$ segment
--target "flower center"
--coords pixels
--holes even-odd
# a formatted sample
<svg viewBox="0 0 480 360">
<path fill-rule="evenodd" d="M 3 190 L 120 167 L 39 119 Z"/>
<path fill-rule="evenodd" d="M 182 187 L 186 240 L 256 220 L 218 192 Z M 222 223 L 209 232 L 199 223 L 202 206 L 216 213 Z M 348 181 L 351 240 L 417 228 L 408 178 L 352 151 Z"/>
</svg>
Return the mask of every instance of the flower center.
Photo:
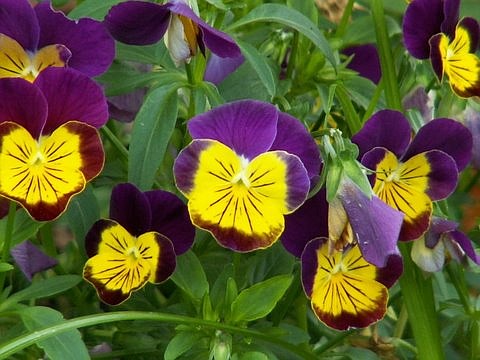
<svg viewBox="0 0 480 360">
<path fill-rule="evenodd" d="M 242 186 L 248 188 L 251 186 L 250 181 L 247 175 L 247 171 L 246 170 L 249 164 L 249 160 L 242 156 L 240 156 L 240 159 L 241 167 L 240 171 L 235 174 L 230 182 L 234 185 Z"/>
</svg>

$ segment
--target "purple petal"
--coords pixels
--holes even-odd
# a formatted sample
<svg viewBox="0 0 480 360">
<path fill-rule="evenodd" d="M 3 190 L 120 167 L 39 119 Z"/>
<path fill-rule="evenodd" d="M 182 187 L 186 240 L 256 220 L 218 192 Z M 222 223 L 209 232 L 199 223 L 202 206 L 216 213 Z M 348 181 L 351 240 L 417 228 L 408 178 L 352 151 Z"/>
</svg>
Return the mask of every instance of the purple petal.
<svg viewBox="0 0 480 360">
<path fill-rule="evenodd" d="M 38 4 L 35 8 L 35 10 L 40 26 L 40 34 L 39 47 L 54 44 L 60 44 L 64 45 L 71 51 L 72 55 L 67 65 L 84 73 L 89 76 L 96 76 L 105 72 L 111 64 L 115 56 L 115 46 L 114 41 L 102 23 L 96 20 L 85 18 L 78 20 L 72 20 L 66 17 L 62 12 L 53 10 L 48 2 Z"/>
<path fill-rule="evenodd" d="M 187 17 L 197 24 L 202 30 L 203 40 L 207 48 L 217 55 L 223 58 L 226 57 L 237 57 L 242 55 L 240 49 L 233 39 L 228 35 L 212 27 L 206 23 L 195 14 L 189 6 L 179 1 L 175 1 L 171 3 L 170 9 L 172 13 L 178 14 Z"/>
<path fill-rule="evenodd" d="M 342 50 L 342 53 L 349 57 L 354 55 L 347 67 L 359 73 L 361 76 L 369 79 L 376 84 L 378 84 L 380 80 L 382 75 L 381 70 L 380 61 L 377 49 L 373 44 L 367 44 L 365 45 L 351 46 L 346 48 Z"/>
<path fill-rule="evenodd" d="M 440 33 L 431 37 L 429 41 L 430 49 L 430 58 L 433 70 L 434 70 L 435 74 L 440 82 L 442 81 L 444 72 L 444 61 L 440 50 L 440 46 L 441 40 L 444 35 Z"/>
<path fill-rule="evenodd" d="M 451 156 L 455 161 L 459 171 L 463 170 L 471 159 L 473 142 L 471 133 L 465 126 L 458 122 L 450 119 L 442 118 L 432 120 L 420 129 L 414 138 L 405 155 L 403 161 L 417 154 L 431 150 L 440 150 Z"/>
<path fill-rule="evenodd" d="M 83 122 L 98 128 L 105 124 L 108 119 L 108 108 L 106 99 L 100 86 L 86 75 L 72 69 L 49 67 L 41 72 L 34 83 L 41 89 L 48 103 L 48 118 L 43 131 L 44 134 L 49 134 L 59 126 L 68 121 L 74 120 Z"/>
<path fill-rule="evenodd" d="M 307 197 L 310 187 L 310 181 L 306 170 L 302 162 L 297 157 L 287 153 L 279 151 L 277 154 L 283 161 L 287 167 L 286 171 L 287 177 L 286 181 L 288 190 L 286 204 L 288 211 L 293 211 L 303 204 Z"/>
<path fill-rule="evenodd" d="M 21 44 L 24 49 L 29 50 L 33 52 L 36 51 L 39 39 L 40 28 L 33 8 L 27 0 L 0 0 L 0 33 L 4 34 L 14 39 Z"/>
<path fill-rule="evenodd" d="M 164 35 L 168 27 L 171 13 L 170 14 L 169 4 L 162 5 L 141 1 L 127 1 L 114 6 L 110 10 L 104 20 L 105 25 L 115 39 L 126 44 L 139 45 L 146 45 L 158 42 Z"/>
<path fill-rule="evenodd" d="M 152 219 L 152 214 L 147 196 L 138 189 L 133 184 L 127 183 L 116 185 L 112 191 L 110 203 L 110 218 L 116 221 L 132 234 L 135 237 L 152 230 L 150 227 Z"/>
<path fill-rule="evenodd" d="M 458 178 L 458 171 L 455 162 L 452 157 L 441 151 L 433 150 L 425 153 L 430 167 L 430 172 L 428 175 L 429 180 L 427 193 L 432 200 L 439 200 L 448 197 L 454 190 L 457 184 Z"/>
<path fill-rule="evenodd" d="M 443 9 L 444 19 L 441 25 L 441 31 L 453 39 L 455 33 L 455 29 L 459 19 L 460 4 L 460 0 L 443 0 Z"/>
<path fill-rule="evenodd" d="M 402 113 L 392 110 L 381 110 L 373 115 L 364 125 L 360 131 L 352 137 L 352 141 L 359 146 L 359 159 L 361 159 L 366 152 L 376 147 L 383 147 L 391 151 L 398 157 L 404 153 L 407 148 L 411 138 L 411 128 L 408 121 Z"/>
<path fill-rule="evenodd" d="M 218 140 L 235 151 L 238 155 L 242 155 L 248 159 L 252 159 L 256 156 L 270 149 L 275 139 L 279 114 L 277 110 L 273 105 L 253 100 L 243 100 L 222 105 L 203 114 L 196 116 L 189 121 L 188 128 L 193 139 L 209 139 Z"/>
<path fill-rule="evenodd" d="M 475 53 L 479 45 L 480 31 L 480 26 L 476 19 L 468 17 L 462 19 L 458 25 L 458 26 L 463 28 L 467 30 L 469 34 L 470 44 L 470 51 L 471 53 Z"/>
<path fill-rule="evenodd" d="M 59 263 L 57 260 L 47 255 L 36 246 L 27 240 L 10 249 L 10 252 L 13 258 L 20 269 L 22 271 L 29 281 L 32 281 L 33 276 L 37 273 L 46 270 L 55 266 Z"/>
<path fill-rule="evenodd" d="M 357 240 L 363 256 L 365 260 L 374 265 L 380 267 L 386 266 L 387 258 L 391 255 L 398 255 L 399 251 L 397 247 L 397 243 L 402 225 L 404 214 L 392 208 L 375 196 L 370 199 L 352 182 L 344 182 L 341 187 L 338 195 L 347 213 L 354 234 Z"/>
<path fill-rule="evenodd" d="M 313 286 L 316 273 L 318 269 L 318 265 L 317 250 L 327 242 L 327 238 L 316 238 L 307 243 L 301 255 L 301 269 L 302 285 L 305 293 L 310 297 L 313 292 Z"/>
<path fill-rule="evenodd" d="M 463 233 L 457 230 L 455 230 L 448 233 L 448 235 L 452 242 L 456 242 L 470 259 L 476 263 L 478 265 L 480 265 L 480 257 L 476 252 L 472 245 L 472 243 L 468 237 Z"/>
<path fill-rule="evenodd" d="M 155 283 L 160 283 L 168 279 L 173 273 L 176 267 L 176 256 L 173 244 L 168 238 L 161 234 L 156 234 L 156 239 L 158 244 L 160 248 L 160 255 L 158 259 L 158 264 L 153 281 Z"/>
<path fill-rule="evenodd" d="M 402 257 L 398 254 L 391 254 L 388 258 L 384 267 L 377 269 L 377 278 L 376 280 L 384 285 L 389 288 L 394 285 L 403 272 L 403 262 Z"/>
<path fill-rule="evenodd" d="M 5 78 L 0 80 L 0 107 L 0 123 L 7 121 L 11 121 L 21 125 L 29 131 L 34 138 L 38 138 L 45 124 L 47 118 L 48 108 L 47 102 L 40 89 L 22 78 Z"/>
<path fill-rule="evenodd" d="M 158 190 L 153 190 L 145 193 L 150 206 L 152 217 L 150 229 L 166 236 L 172 242 L 176 255 L 180 255 L 187 251 L 193 245 L 195 234 L 195 229 L 190 220 L 188 209 L 186 205 L 175 195 L 166 191 Z"/>
<path fill-rule="evenodd" d="M 211 141 L 207 140 L 194 140 L 180 152 L 175 161 L 173 170 L 174 174 L 176 187 L 184 194 L 188 193 L 194 188 L 194 178 L 198 169 L 199 161 L 199 156 L 203 151 L 205 149 L 211 145 Z"/>
<path fill-rule="evenodd" d="M 429 229 L 425 234 L 425 246 L 428 248 L 433 249 L 437 244 L 440 240 L 443 233 L 449 232 L 457 228 L 458 224 L 452 221 L 434 216 L 433 215 Z"/>
<path fill-rule="evenodd" d="M 413 0 L 408 6 L 405 13 L 403 23 L 403 33 L 405 46 L 411 55 L 419 59 L 427 59 L 430 54 L 429 39 L 434 35 L 441 32 L 441 25 L 444 18 L 443 9 L 443 2 L 440 0 Z"/>
<path fill-rule="evenodd" d="M 320 152 L 314 139 L 300 121 L 287 113 L 280 112 L 278 117 L 277 132 L 274 142 L 271 146 L 270 150 L 283 150 L 287 152 L 298 156 L 307 170 L 309 178 L 316 182 L 320 172 L 321 162 Z"/>
<path fill-rule="evenodd" d="M 285 229 L 281 238 L 282 243 L 285 249 L 297 257 L 300 257 L 307 243 L 311 240 L 317 237 L 328 237 L 328 204 L 326 200 L 326 189 L 322 189 L 311 198 L 306 200 L 304 204 L 292 214 L 285 216 Z"/>
<path fill-rule="evenodd" d="M 235 57 L 230 57 L 224 58 L 220 57 L 213 53 L 212 53 L 208 61 L 204 76 L 204 80 L 212 83 L 216 85 L 220 84 L 225 78 L 236 70 L 245 60 L 242 55 Z"/>
</svg>

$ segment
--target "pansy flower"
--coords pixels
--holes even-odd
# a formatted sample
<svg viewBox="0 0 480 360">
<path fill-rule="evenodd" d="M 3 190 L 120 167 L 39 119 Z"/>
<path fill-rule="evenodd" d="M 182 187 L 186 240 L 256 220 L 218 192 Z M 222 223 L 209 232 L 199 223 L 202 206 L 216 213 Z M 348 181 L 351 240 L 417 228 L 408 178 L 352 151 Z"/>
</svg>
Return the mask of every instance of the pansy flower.
<svg viewBox="0 0 480 360">
<path fill-rule="evenodd" d="M 160 190 L 142 192 L 130 183 L 116 185 L 112 192 L 110 204 L 110 214 L 109 219 L 102 219 L 96 222 L 87 234 L 85 244 L 87 254 L 89 258 L 84 267 L 83 275 L 86 280 L 94 285 L 101 300 L 110 305 L 117 305 L 128 299 L 133 291 L 141 289 L 147 282 L 160 283 L 169 278 L 176 266 L 176 256 L 182 254 L 188 250 L 193 243 L 195 232 L 194 228 L 189 219 L 188 211 L 184 203 L 174 194 Z"/>
<path fill-rule="evenodd" d="M 286 217 L 286 228 L 281 240 L 286 249 L 297 257 L 301 257 L 303 287 L 311 302 L 312 308 L 319 319 L 327 325 L 340 330 L 367 326 L 379 320 L 385 315 L 388 298 L 388 289 L 401 275 L 403 268 L 401 258 L 396 244 L 402 223 L 403 215 L 374 196 L 370 200 L 352 181 L 345 181 L 340 188 L 337 198 L 343 209 L 327 204 L 325 190 L 321 190 L 306 202 L 294 213 Z M 332 240 L 336 240 L 335 248 L 330 247 Z"/>
<path fill-rule="evenodd" d="M 8 78 L 0 79 L 0 163 L 0 195 L 21 204 L 33 218 L 39 221 L 54 220 L 65 210 L 72 196 L 82 191 L 87 183 L 99 174 L 104 165 L 104 153 L 100 137 L 96 128 L 102 126 L 108 119 L 108 111 L 105 97 L 100 87 L 86 75 L 70 69 L 52 67 L 42 71 L 33 83 L 20 78 Z"/>
<path fill-rule="evenodd" d="M 34 275 L 42 271 L 52 268 L 58 264 L 57 260 L 47 255 L 29 240 L 26 240 L 10 249 L 10 252 L 14 260 L 18 267 L 28 280 L 32 281 Z"/>
<path fill-rule="evenodd" d="M 403 23 L 403 30 L 405 46 L 411 55 L 419 59 L 425 59 L 430 58 L 434 70 L 440 81 L 445 74 L 449 79 L 452 90 L 458 95 L 462 97 L 480 96 L 480 60 L 475 53 L 479 45 L 480 28 L 478 23 L 475 19 L 467 17 L 459 20 L 460 0 L 412 0 L 407 8 Z"/>
<path fill-rule="evenodd" d="M 374 172 L 373 179 L 373 191 L 381 199 L 394 208 L 404 213 L 405 217 L 400 236 L 400 240 L 411 240 L 419 238 L 428 229 L 432 213 L 432 201 L 444 199 L 452 193 L 456 186 L 459 172 L 465 167 L 471 158 L 472 144 L 472 136 L 467 128 L 454 120 L 443 118 L 431 120 L 419 130 L 415 137 L 411 140 L 412 130 L 406 118 L 400 112 L 389 110 L 381 110 L 368 120 L 363 127 L 351 140 L 359 146 L 361 162 Z"/>
<path fill-rule="evenodd" d="M 232 38 L 226 34 L 213 28 L 198 17 L 188 5 L 183 0 L 173 0 L 162 5 L 143 1 L 127 1 L 112 7 L 106 17 L 104 22 L 114 38 L 123 43 L 134 45 L 146 45 L 156 43 L 165 35 L 165 43 L 170 52 L 172 58 L 177 65 L 188 60 L 197 53 L 198 49 L 204 54 L 205 47 L 209 48 L 212 52 L 221 57 L 236 57 L 241 55 L 240 49 Z"/>
<path fill-rule="evenodd" d="M 348 63 L 347 67 L 352 70 L 358 72 L 360 76 L 364 77 L 372 81 L 373 83 L 378 84 L 382 76 L 378 51 L 374 44 L 365 44 L 361 45 L 357 45 L 349 46 L 343 49 L 341 53 L 349 57 L 352 56 L 352 60 Z"/>
<path fill-rule="evenodd" d="M 320 155 L 316 144 L 305 128 L 298 120 L 287 114 L 278 111 L 273 105 L 253 100 L 245 100 L 227 104 L 197 116 L 189 121 L 188 128 L 193 140 L 178 156 L 174 165 L 174 174 L 177 187 L 188 199 L 188 207 L 192 221 L 197 226 L 211 232 L 220 245 L 236 251 L 245 252 L 269 247 L 279 238 L 284 228 L 284 215 L 293 212 L 305 201 L 311 182 L 316 181 L 320 167 Z"/>
<path fill-rule="evenodd" d="M 423 270 L 429 272 L 441 271 L 446 259 L 450 258 L 462 263 L 466 262 L 467 257 L 480 266 L 480 256 L 476 254 L 471 242 L 465 234 L 457 229 L 459 224 L 449 220 L 437 217 L 433 217 L 430 227 L 423 238 L 414 242 L 411 252 L 412 260 Z"/>
<path fill-rule="evenodd" d="M 32 81 L 44 69 L 48 67 L 63 67 L 67 66 L 78 70 L 89 76 L 96 76 L 106 71 L 112 62 L 115 55 L 114 41 L 100 21 L 89 19 L 71 20 L 62 13 L 53 10 L 49 1 L 42 2 L 33 8 L 27 0 L 0 0 L 0 77 L 19 77 Z"/>
</svg>

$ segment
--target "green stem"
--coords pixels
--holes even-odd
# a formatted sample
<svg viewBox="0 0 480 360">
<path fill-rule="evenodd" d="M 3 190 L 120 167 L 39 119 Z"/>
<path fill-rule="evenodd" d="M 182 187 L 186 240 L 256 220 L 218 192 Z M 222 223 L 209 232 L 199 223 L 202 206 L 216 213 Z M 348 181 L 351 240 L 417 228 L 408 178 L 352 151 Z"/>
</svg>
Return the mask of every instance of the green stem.
<svg viewBox="0 0 480 360">
<path fill-rule="evenodd" d="M 451 111 L 454 106 L 454 105 L 457 100 L 456 96 L 453 92 L 448 89 L 449 90 L 444 92 L 444 96 L 440 100 L 435 112 L 435 118 L 446 117 L 450 117 L 451 115 Z"/>
<path fill-rule="evenodd" d="M 384 82 L 382 79 L 378 84 L 373 95 L 372 99 L 369 104 L 362 119 L 362 123 L 364 123 L 371 117 L 374 112 L 376 108 L 381 95 L 384 90 Z"/>
<path fill-rule="evenodd" d="M 353 10 L 354 0 L 349 0 L 349 1 L 345 7 L 344 10 L 342 17 L 336 31 L 335 35 L 341 40 L 344 36 L 348 27 L 349 21 Z"/>
<path fill-rule="evenodd" d="M 361 121 L 353 105 L 347 90 L 343 84 L 338 84 L 336 88 L 336 93 L 335 91 L 336 96 L 340 103 L 345 114 L 345 120 L 352 135 L 357 133 L 362 127 Z"/>
<path fill-rule="evenodd" d="M 15 202 L 11 201 L 9 203 L 9 208 L 7 222 L 5 231 L 5 235 L 2 248 L 2 253 L 1 262 L 7 262 L 9 258 L 9 254 L 10 250 L 16 213 L 17 205 Z M 6 272 L 0 272 L 0 293 L 3 289 L 6 276 Z"/>
<path fill-rule="evenodd" d="M 191 119 L 196 114 L 195 103 L 195 88 L 196 84 L 195 79 L 194 70 L 191 63 L 185 63 L 185 67 L 189 84 L 191 85 L 190 88 L 190 96 L 188 110 L 187 119 Z M 194 59 L 192 59 L 193 63 Z"/>
<path fill-rule="evenodd" d="M 126 148 L 113 132 L 106 126 L 104 126 L 100 129 L 103 134 L 104 134 L 116 149 L 125 160 L 128 160 L 128 151 Z"/>
<path fill-rule="evenodd" d="M 451 282 L 454 286 L 464 309 L 467 315 L 471 315 L 474 313 L 474 309 L 471 304 L 468 294 L 468 289 L 465 280 L 465 278 L 462 267 L 455 263 L 452 262 L 445 267 L 450 278 Z"/>
<path fill-rule="evenodd" d="M 402 292 L 404 302 L 408 312 L 408 316 L 418 352 L 418 359 L 443 360 L 444 356 L 435 305 L 432 281 L 431 277 L 425 278 L 423 273 L 418 269 L 411 259 L 410 254 L 411 244 L 401 243 L 400 248 L 403 256 L 404 266 L 404 271 L 399 281 Z"/>
<path fill-rule="evenodd" d="M 317 359 L 314 355 L 290 343 L 274 337 L 267 333 L 247 329 L 213 321 L 209 321 L 185 316 L 162 313 L 133 311 L 124 311 L 90 315 L 68 320 L 59 324 L 44 328 L 19 337 L 0 345 L 0 359 L 4 359 L 37 342 L 69 330 L 95 325 L 119 321 L 135 320 L 156 321 L 164 323 L 180 324 L 203 328 L 223 330 L 263 341 L 269 343 L 274 344 L 293 354 L 303 359 Z"/>
<path fill-rule="evenodd" d="M 396 324 L 393 335 L 394 338 L 402 338 L 406 325 L 408 321 L 408 313 L 405 304 L 403 304 L 401 308 L 399 316 L 397 321 Z"/>
<path fill-rule="evenodd" d="M 339 333 L 338 335 L 324 343 L 320 346 L 315 349 L 315 354 L 320 354 L 324 353 L 330 349 L 334 347 L 344 341 L 347 337 L 351 335 L 354 330 L 350 330 Z"/>
<path fill-rule="evenodd" d="M 46 222 L 39 230 L 40 239 L 46 254 L 52 257 L 56 257 L 57 253 L 56 245 L 55 244 L 52 233 L 52 226 L 51 222 Z"/>
<path fill-rule="evenodd" d="M 383 6 L 383 0 L 372 0 L 371 4 L 371 8 L 379 52 L 382 72 L 382 76 L 385 86 L 386 103 L 389 108 L 401 111 L 402 109 L 401 99 L 398 85 L 394 61 L 386 24 Z"/>
<path fill-rule="evenodd" d="M 286 78 L 288 79 L 292 79 L 293 70 L 295 69 L 297 55 L 299 40 L 299 35 L 298 31 L 294 31 L 294 34 L 292 42 L 291 51 L 288 62 L 286 74 Z"/>
</svg>

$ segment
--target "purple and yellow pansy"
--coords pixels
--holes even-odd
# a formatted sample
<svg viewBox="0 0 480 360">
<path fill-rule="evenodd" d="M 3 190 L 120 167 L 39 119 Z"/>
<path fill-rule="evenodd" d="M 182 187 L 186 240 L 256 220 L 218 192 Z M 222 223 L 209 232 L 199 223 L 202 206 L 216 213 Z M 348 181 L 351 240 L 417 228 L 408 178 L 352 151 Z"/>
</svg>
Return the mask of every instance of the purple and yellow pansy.
<svg viewBox="0 0 480 360">
<path fill-rule="evenodd" d="M 101 88 L 87 76 L 72 69 L 56 68 L 52 67 L 41 72 L 33 83 L 20 78 L 0 78 L 0 117 L 0 195 L 21 204 L 33 218 L 39 221 L 55 220 L 65 210 L 72 196 L 82 191 L 87 183 L 99 174 L 104 165 L 104 153 L 102 144 L 97 128 L 103 125 L 108 119 L 107 103 Z"/>
<path fill-rule="evenodd" d="M 156 190 L 141 192 L 132 184 L 126 183 L 117 185 L 112 192 L 110 204 L 110 214 L 109 219 L 101 219 L 94 224 L 86 236 L 85 245 L 87 254 L 89 258 L 84 267 L 83 274 L 84 278 L 94 286 L 101 300 L 110 305 L 117 305 L 128 299 L 133 291 L 141 289 L 147 282 L 160 283 L 168 279 L 175 269 L 176 265 L 176 256 L 185 252 L 193 245 L 195 230 L 189 219 L 187 207 L 177 196 L 166 191 Z"/>
<path fill-rule="evenodd" d="M 479 44 L 480 26 L 475 19 L 466 17 L 459 20 L 459 14 L 460 0 L 413 0 L 409 4 L 405 13 L 403 24 L 403 30 L 405 47 L 411 55 L 419 59 L 425 59 L 430 58 L 433 68 L 438 78 L 442 80 L 445 74 L 448 78 L 452 90 L 461 97 L 480 96 L 480 58 L 475 54 Z"/>
<path fill-rule="evenodd" d="M 89 76 L 99 75 L 108 69 L 115 55 L 114 41 L 100 21 L 89 19 L 71 20 L 61 12 L 53 10 L 49 1 L 42 2 L 33 8 L 27 0 L 0 0 L 0 78 L 20 77 L 32 82 L 42 70 L 48 67 L 71 67 Z"/>
<path fill-rule="evenodd" d="M 316 143 L 302 124 L 298 120 L 287 114 L 279 111 L 273 105 L 253 100 L 246 100 L 229 103 L 192 118 L 187 125 L 193 140 L 186 148 L 181 151 L 174 164 L 175 181 L 178 188 L 188 199 L 188 207 L 192 221 L 197 226 L 211 232 L 221 246 L 240 252 L 245 252 L 269 247 L 279 238 L 284 229 L 284 215 L 292 212 L 300 206 L 306 199 L 310 186 L 318 177 L 320 166 L 320 156 Z"/>
<path fill-rule="evenodd" d="M 178 65 L 183 62 L 187 61 L 199 51 L 205 54 L 205 46 L 215 54 L 221 57 L 237 57 L 241 55 L 239 47 L 231 37 L 224 33 L 215 29 L 198 17 L 185 1 L 179 0 L 173 0 L 161 5 L 143 1 L 127 1 L 112 7 L 104 20 L 105 24 L 115 39 L 126 44 L 137 45 L 146 45 L 156 43 L 165 35 L 165 43 L 170 52 L 173 61 Z"/>
<path fill-rule="evenodd" d="M 365 327 L 381 319 L 385 315 L 388 298 L 388 290 L 400 276 L 404 270 L 397 246 L 397 242 L 402 223 L 403 215 L 374 196 L 370 199 L 351 182 L 346 181 L 339 190 L 339 209 L 327 203 L 325 190 L 320 191 L 308 200 L 295 212 L 286 217 L 286 229 L 282 236 L 282 242 L 285 248 L 294 255 L 301 258 L 303 288 L 311 303 L 312 309 L 318 318 L 328 326 L 340 330 L 352 328 Z"/>
<path fill-rule="evenodd" d="M 373 191 L 378 197 L 391 206 L 405 214 L 400 240 L 413 240 L 418 238 L 426 232 L 429 226 L 432 214 L 432 201 L 444 199 L 452 193 L 456 187 L 459 171 L 463 170 L 471 158 L 472 146 L 472 135 L 466 127 L 456 121 L 445 118 L 434 119 L 422 127 L 411 141 L 412 130 L 406 118 L 399 112 L 391 110 L 382 110 L 372 116 L 360 131 L 352 137 L 352 141 L 358 145 L 360 151 L 359 155 L 363 164 L 374 172 L 373 177 Z"/>
</svg>

